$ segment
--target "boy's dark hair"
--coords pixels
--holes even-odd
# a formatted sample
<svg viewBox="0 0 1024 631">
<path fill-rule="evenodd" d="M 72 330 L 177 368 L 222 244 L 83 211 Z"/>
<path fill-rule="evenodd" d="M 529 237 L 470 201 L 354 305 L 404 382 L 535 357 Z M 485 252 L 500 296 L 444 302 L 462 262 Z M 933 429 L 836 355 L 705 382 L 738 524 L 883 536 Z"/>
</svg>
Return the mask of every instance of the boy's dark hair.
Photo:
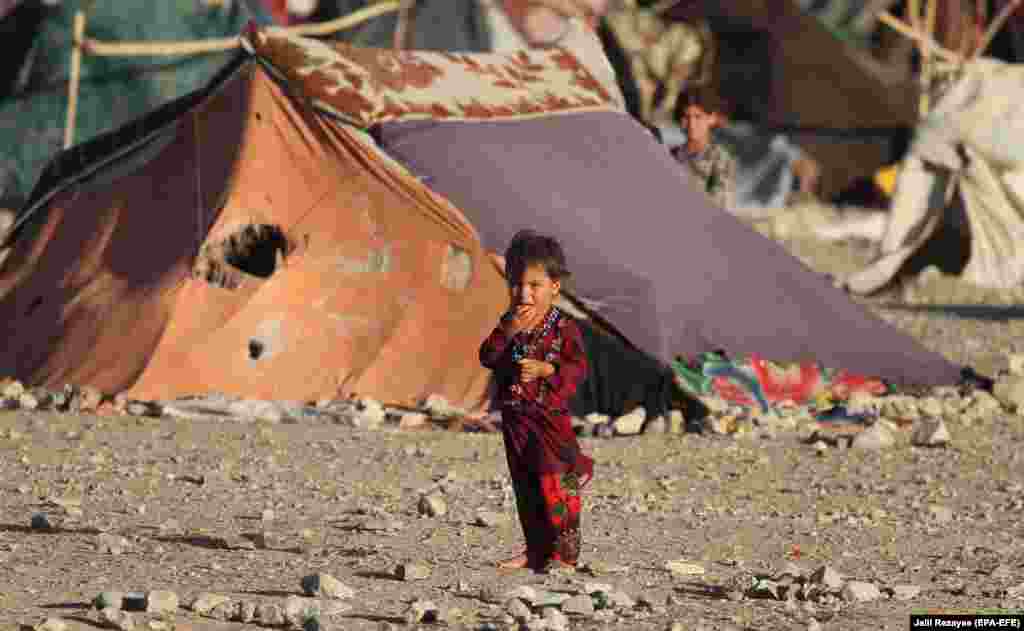
<svg viewBox="0 0 1024 631">
<path fill-rule="evenodd" d="M 559 280 L 570 275 L 562 245 L 554 238 L 528 229 L 517 232 L 512 239 L 505 253 L 505 268 L 506 276 L 511 282 L 519 279 L 526 268 L 532 265 L 541 265 L 552 280 Z"/>
<path fill-rule="evenodd" d="M 731 104 L 712 85 L 701 85 L 682 92 L 677 99 L 674 114 L 674 118 L 677 122 L 682 116 L 689 105 L 696 105 L 709 114 L 718 114 L 727 119 L 731 117 Z"/>
</svg>

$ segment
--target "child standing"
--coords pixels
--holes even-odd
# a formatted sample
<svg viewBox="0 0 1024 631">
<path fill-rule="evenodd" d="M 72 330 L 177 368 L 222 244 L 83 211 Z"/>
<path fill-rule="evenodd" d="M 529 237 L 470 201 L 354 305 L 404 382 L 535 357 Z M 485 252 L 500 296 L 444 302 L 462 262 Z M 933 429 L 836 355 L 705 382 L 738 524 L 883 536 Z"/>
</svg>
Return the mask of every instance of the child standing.
<svg viewBox="0 0 1024 631">
<path fill-rule="evenodd" d="M 526 552 L 498 564 L 505 568 L 530 568 L 541 572 L 575 567 L 581 544 L 580 530 L 581 490 L 592 477 L 593 461 L 581 452 L 568 414 L 568 402 L 587 372 L 587 364 L 580 331 L 573 319 L 553 305 L 568 272 L 564 252 L 555 239 L 527 230 L 516 233 L 505 254 L 505 269 L 510 291 L 510 307 L 480 349 L 480 363 L 493 371 L 497 385 L 497 401 L 502 414 L 502 432 L 520 520 L 526 542 Z"/>
</svg>

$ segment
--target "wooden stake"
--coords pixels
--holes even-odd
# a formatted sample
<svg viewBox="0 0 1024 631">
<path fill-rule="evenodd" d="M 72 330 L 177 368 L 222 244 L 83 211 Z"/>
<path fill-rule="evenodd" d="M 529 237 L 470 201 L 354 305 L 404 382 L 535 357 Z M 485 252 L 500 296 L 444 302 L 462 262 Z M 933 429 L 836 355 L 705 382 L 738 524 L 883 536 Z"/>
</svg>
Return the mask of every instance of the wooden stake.
<svg viewBox="0 0 1024 631">
<path fill-rule="evenodd" d="M 987 29 L 970 58 L 972 60 L 979 58 L 991 43 L 995 36 L 1009 18 L 1012 13 L 1018 8 L 1023 0 L 1011 0 L 1005 4 L 998 15 L 989 25 Z"/>
<path fill-rule="evenodd" d="M 84 11 L 80 10 L 74 15 L 70 73 L 68 89 L 68 99 L 63 148 L 67 149 L 72 145 L 74 138 L 80 80 L 82 56 L 82 50 L 86 21 L 86 15 Z"/>
<path fill-rule="evenodd" d="M 930 110 L 931 96 L 935 65 L 930 42 L 934 40 L 937 10 L 937 0 L 927 0 L 925 24 L 925 33 L 928 38 L 921 42 L 922 64 L 921 89 L 919 100 L 919 117 L 924 118 Z"/>
<path fill-rule="evenodd" d="M 919 43 L 924 40 L 928 40 L 932 53 L 945 61 L 953 63 L 962 64 L 965 59 L 956 53 L 945 48 L 926 35 L 916 31 L 904 22 L 895 17 L 890 12 L 880 12 L 878 16 L 879 21 L 893 29 L 899 33 Z"/>
</svg>

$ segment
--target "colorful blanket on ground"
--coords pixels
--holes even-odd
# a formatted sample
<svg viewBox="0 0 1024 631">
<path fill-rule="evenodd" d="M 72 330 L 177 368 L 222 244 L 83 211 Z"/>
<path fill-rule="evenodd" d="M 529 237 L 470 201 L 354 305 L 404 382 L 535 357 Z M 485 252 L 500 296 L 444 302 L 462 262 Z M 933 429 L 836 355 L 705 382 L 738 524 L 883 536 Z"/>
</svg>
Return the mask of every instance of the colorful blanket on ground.
<svg viewBox="0 0 1024 631">
<path fill-rule="evenodd" d="M 688 361 L 676 360 L 673 366 L 679 382 L 686 390 L 699 397 L 716 397 L 733 404 L 749 408 L 758 407 L 761 412 L 769 412 L 780 406 L 801 406 L 820 411 L 832 408 L 839 402 L 847 400 L 853 393 L 862 392 L 878 396 L 889 393 L 890 387 L 881 379 L 854 374 L 840 369 L 829 369 L 814 361 L 798 363 L 777 363 L 753 355 L 738 359 L 730 359 L 719 353 L 705 353 Z"/>
</svg>

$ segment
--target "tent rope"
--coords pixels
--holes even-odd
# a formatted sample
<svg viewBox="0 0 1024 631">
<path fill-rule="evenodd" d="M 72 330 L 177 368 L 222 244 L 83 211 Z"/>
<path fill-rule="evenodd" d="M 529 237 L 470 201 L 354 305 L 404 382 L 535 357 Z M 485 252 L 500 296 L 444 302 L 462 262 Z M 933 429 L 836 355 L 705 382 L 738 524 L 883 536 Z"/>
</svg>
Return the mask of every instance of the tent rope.
<svg viewBox="0 0 1024 631">
<path fill-rule="evenodd" d="M 155 42 L 135 41 L 110 42 L 91 38 L 83 38 L 81 48 L 85 53 L 95 56 L 164 56 L 206 54 L 234 49 L 240 46 L 240 37 L 232 37 L 190 41 L 173 41 Z M 400 0 L 389 0 L 372 5 L 339 18 L 320 23 L 281 28 L 280 31 L 288 35 L 301 36 L 321 36 L 352 28 L 371 19 L 400 9 L 404 3 Z"/>
<path fill-rule="evenodd" d="M 201 174 L 202 170 L 201 165 L 201 154 L 199 124 L 199 119 L 198 112 L 193 112 L 192 118 L 195 158 L 196 219 L 196 242 L 195 255 L 196 261 L 200 257 L 201 251 L 205 221 L 203 210 L 203 204 Z"/>
</svg>

